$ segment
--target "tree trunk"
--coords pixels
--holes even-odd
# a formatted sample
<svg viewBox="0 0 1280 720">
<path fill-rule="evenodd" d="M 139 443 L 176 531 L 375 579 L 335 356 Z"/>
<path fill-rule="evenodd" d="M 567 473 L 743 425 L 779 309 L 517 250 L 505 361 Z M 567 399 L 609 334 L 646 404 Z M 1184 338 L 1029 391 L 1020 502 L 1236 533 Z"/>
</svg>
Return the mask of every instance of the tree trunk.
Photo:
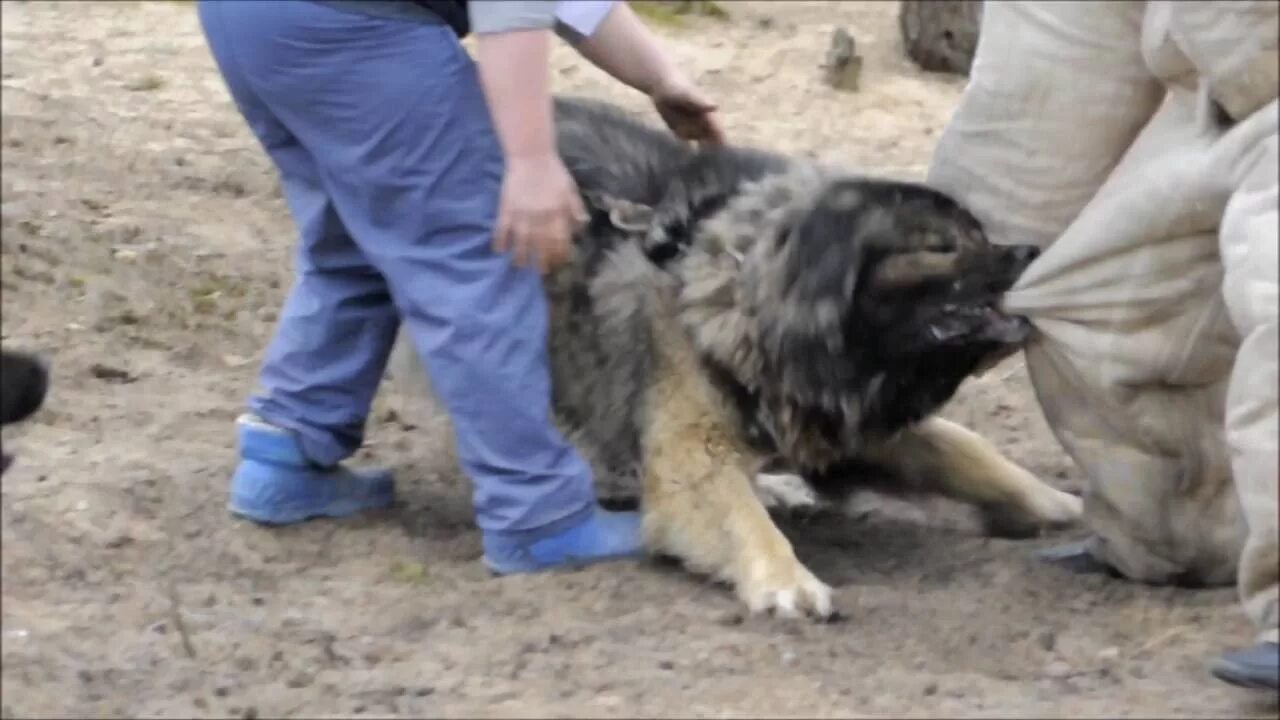
<svg viewBox="0 0 1280 720">
<path fill-rule="evenodd" d="M 899 27 L 906 55 L 921 68 L 927 71 L 968 75 L 978 40 L 982 11 L 982 0 L 900 0 Z"/>
</svg>

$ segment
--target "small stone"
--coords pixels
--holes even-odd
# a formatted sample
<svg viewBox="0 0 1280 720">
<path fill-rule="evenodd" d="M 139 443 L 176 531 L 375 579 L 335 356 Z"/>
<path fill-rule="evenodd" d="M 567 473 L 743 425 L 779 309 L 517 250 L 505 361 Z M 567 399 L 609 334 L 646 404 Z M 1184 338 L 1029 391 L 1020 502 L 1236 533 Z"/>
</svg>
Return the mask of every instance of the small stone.
<svg viewBox="0 0 1280 720">
<path fill-rule="evenodd" d="M 1038 644 L 1044 651 L 1049 652 L 1053 651 L 1056 645 L 1056 633 L 1051 630 L 1043 630 L 1038 634 L 1037 639 Z"/>
<path fill-rule="evenodd" d="M 668 660 L 663 660 L 658 663 L 658 668 L 664 670 L 673 670 L 675 666 L 673 662 Z"/>
<path fill-rule="evenodd" d="M 859 88 L 863 58 L 856 51 L 856 44 L 852 36 L 843 28 L 835 28 L 823 67 L 825 71 L 827 84 L 838 90 L 856 92 Z"/>
<path fill-rule="evenodd" d="M 1054 679 L 1063 679 L 1073 675 L 1073 670 L 1069 664 L 1063 661 L 1055 661 L 1050 663 L 1044 668 L 1044 676 Z"/>
<path fill-rule="evenodd" d="M 1100 660 L 1111 662 L 1120 658 L 1120 652 L 1119 648 L 1113 646 L 1104 649 L 1098 652 L 1097 657 Z"/>
<path fill-rule="evenodd" d="M 214 688 L 213 693 L 215 697 L 224 698 L 229 694 L 229 688 L 223 686 L 219 686 Z"/>
<path fill-rule="evenodd" d="M 132 543 L 135 540 L 127 534 L 121 534 L 111 538 L 104 543 L 104 547 L 108 549 L 117 549 L 122 548 Z"/>
<path fill-rule="evenodd" d="M 94 363 L 89 367 L 89 372 L 92 377 L 96 379 L 108 382 L 125 384 L 134 382 L 137 378 L 131 374 L 128 370 L 100 363 Z"/>
<path fill-rule="evenodd" d="M 923 694 L 926 696 L 931 696 L 935 695 L 938 691 L 939 687 L 937 683 L 928 683 L 923 690 Z"/>
<path fill-rule="evenodd" d="M 722 626 L 729 627 L 742 625 L 744 621 L 743 615 L 739 612 L 728 612 L 716 618 L 716 623 Z"/>
</svg>

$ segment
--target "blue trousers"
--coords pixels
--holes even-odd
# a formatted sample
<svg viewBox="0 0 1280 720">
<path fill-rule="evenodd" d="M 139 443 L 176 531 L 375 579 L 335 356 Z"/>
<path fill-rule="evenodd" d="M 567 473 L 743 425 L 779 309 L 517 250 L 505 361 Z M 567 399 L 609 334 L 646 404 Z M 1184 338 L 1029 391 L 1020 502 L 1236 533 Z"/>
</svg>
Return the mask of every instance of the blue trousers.
<svg viewBox="0 0 1280 720">
<path fill-rule="evenodd" d="M 206 40 L 235 104 L 277 168 L 299 235 L 295 276 L 260 373 L 260 390 L 250 398 L 250 409 L 269 422 L 295 432 L 309 461 L 328 467 L 351 455 L 362 443 L 367 416 L 402 320 L 453 423 L 461 466 L 473 482 L 477 524 L 487 533 L 548 535 L 587 517 L 596 503 L 588 465 L 552 424 L 546 342 L 548 311 L 539 275 L 491 249 L 504 163 L 474 65 L 449 27 L 363 16 L 308 2 L 202 0 L 197 8 Z"/>
</svg>

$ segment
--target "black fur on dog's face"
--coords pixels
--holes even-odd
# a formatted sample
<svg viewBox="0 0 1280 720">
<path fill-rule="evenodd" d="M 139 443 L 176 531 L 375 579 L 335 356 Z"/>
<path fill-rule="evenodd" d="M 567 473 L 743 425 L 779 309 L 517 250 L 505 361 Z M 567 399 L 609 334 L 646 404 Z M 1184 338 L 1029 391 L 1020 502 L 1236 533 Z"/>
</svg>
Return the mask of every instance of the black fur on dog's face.
<svg viewBox="0 0 1280 720">
<path fill-rule="evenodd" d="M 9 351 L 0 351 L 0 426 L 20 422 L 35 413 L 43 404 L 48 389 L 48 372 L 44 364 L 34 356 L 24 353 Z M 11 461 L 11 456 L 0 452 L 0 472 L 7 468 Z"/>
<path fill-rule="evenodd" d="M 820 466 L 841 448 L 854 447 L 865 434 L 892 432 L 937 410 L 976 369 L 1021 344 L 1030 334 L 1030 324 L 996 309 L 1000 298 L 1038 254 L 1035 247 L 991 245 L 977 220 L 948 196 L 918 184 L 847 178 L 827 182 L 807 210 L 799 213 L 774 240 L 777 246 L 769 293 L 757 301 L 761 351 L 767 382 L 762 394 L 782 444 Z"/>
</svg>

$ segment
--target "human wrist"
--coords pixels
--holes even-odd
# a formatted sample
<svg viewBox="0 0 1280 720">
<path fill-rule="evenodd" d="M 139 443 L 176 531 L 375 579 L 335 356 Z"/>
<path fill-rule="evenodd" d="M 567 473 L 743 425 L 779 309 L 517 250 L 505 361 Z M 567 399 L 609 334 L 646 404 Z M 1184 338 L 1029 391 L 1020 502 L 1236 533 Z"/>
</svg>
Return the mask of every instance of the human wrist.
<svg viewBox="0 0 1280 720">
<path fill-rule="evenodd" d="M 546 148 L 532 147 L 504 153 L 507 164 L 511 167 L 534 169 L 544 169 L 560 161 L 559 155 L 553 144 Z"/>
<path fill-rule="evenodd" d="M 689 79 L 681 70 L 671 63 L 665 63 L 660 67 L 656 68 L 652 80 L 641 90 L 653 100 L 657 100 L 671 88 L 689 84 Z"/>
</svg>

